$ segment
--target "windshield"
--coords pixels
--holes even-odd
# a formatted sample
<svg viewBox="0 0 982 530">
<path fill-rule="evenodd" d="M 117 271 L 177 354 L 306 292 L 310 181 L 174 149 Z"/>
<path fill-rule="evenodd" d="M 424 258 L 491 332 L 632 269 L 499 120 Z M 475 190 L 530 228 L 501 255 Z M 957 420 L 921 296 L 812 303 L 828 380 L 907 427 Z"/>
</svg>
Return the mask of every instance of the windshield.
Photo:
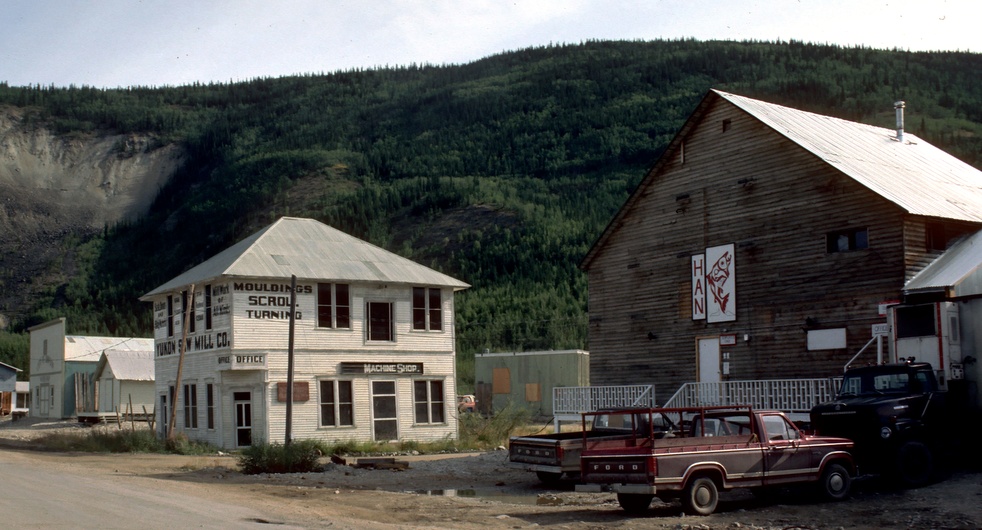
<svg viewBox="0 0 982 530">
<path fill-rule="evenodd" d="M 839 391 L 839 397 L 873 395 L 879 395 L 887 393 L 907 393 L 909 389 L 909 374 L 905 373 L 898 373 L 858 374 L 845 376 Z"/>
</svg>

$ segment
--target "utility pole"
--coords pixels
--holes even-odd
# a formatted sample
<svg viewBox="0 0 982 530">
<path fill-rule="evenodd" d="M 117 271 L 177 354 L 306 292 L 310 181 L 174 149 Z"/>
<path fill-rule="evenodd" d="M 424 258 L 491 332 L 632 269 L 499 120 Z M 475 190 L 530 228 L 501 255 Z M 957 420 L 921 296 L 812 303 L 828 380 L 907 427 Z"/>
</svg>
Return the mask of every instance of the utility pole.
<svg viewBox="0 0 982 530">
<path fill-rule="evenodd" d="M 182 329 L 182 337 L 180 342 L 178 367 L 175 385 L 174 395 L 172 397 L 170 419 L 167 428 L 167 440 L 172 440 L 176 418 L 177 404 L 180 396 L 183 362 L 185 355 L 187 336 L 194 305 L 194 296 L 195 284 L 190 284 L 187 305 L 185 309 L 184 321 Z"/>
<path fill-rule="evenodd" d="M 297 279 L 295 275 L 291 275 L 291 295 L 289 325 L 288 354 L 288 367 L 286 397 L 286 416 L 285 439 L 284 446 L 290 446 L 292 437 L 292 416 L 294 373 L 294 345 L 295 323 L 296 301 L 296 285 Z"/>
</svg>

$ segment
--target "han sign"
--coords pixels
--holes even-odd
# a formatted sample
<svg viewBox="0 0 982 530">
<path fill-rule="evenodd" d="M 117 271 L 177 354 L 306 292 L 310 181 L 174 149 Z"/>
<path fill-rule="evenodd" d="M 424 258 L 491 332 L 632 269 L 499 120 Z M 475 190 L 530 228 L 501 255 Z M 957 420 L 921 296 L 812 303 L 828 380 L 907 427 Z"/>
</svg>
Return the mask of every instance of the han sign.
<svg viewBox="0 0 982 530">
<path fill-rule="evenodd" d="M 696 255 L 691 258 L 692 295 L 692 319 L 710 322 L 724 322 L 736 320 L 735 270 L 734 245 L 731 244 L 707 248 L 705 254 Z"/>
</svg>

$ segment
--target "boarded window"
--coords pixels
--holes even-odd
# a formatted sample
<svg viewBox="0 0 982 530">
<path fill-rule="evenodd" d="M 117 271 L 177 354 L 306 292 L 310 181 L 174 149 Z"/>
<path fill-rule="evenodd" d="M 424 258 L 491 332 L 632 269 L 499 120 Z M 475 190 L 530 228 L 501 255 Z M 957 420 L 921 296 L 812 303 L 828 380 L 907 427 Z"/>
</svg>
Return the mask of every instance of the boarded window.
<svg viewBox="0 0 982 530">
<path fill-rule="evenodd" d="M 542 402 L 542 389 L 540 383 L 527 383 L 525 386 L 525 398 L 527 402 Z"/>
<path fill-rule="evenodd" d="M 507 368 L 494 368 L 493 371 L 492 392 L 495 394 L 511 394 L 510 381 L 510 370 Z"/>
<path fill-rule="evenodd" d="M 307 382 L 298 382 L 294 381 L 293 386 L 292 400 L 294 403 L 301 402 L 305 402 L 309 400 L 309 388 Z M 277 402 L 286 402 L 287 398 L 286 394 L 287 388 L 287 382 L 277 382 Z"/>
</svg>

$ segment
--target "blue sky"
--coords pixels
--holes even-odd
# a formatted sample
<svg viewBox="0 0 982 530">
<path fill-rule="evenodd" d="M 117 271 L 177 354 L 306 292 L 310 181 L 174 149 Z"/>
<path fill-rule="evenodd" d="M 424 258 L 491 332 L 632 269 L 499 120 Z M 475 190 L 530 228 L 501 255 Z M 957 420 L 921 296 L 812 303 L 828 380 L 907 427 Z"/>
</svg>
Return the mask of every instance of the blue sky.
<svg viewBox="0 0 982 530">
<path fill-rule="evenodd" d="M 588 40 L 644 40 L 685 38 L 731 40 L 799 41 L 915 51 L 959 50 L 982 53 L 982 0 L 631 0 L 536 0 L 532 1 L 450 0 L 373 0 L 351 1 L 315 0 L 170 0 L 5 0 L 0 13 L 0 81 L 16 86 L 32 84 L 108 87 L 181 85 L 196 82 L 225 82 L 286 75 L 412 64 L 462 64 L 505 51 L 556 43 L 578 43 Z"/>
</svg>

